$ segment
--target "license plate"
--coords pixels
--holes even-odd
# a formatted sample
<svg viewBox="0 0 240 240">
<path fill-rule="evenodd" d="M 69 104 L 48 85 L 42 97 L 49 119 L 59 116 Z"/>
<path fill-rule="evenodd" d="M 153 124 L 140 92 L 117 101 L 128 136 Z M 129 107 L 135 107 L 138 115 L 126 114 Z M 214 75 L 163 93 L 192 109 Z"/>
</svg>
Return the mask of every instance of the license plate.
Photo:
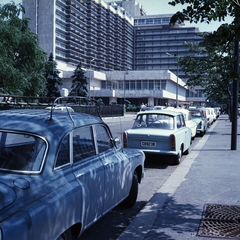
<svg viewBox="0 0 240 240">
<path fill-rule="evenodd" d="M 142 141 L 141 144 L 141 146 L 146 147 L 156 147 L 156 142 L 146 141 Z"/>
</svg>

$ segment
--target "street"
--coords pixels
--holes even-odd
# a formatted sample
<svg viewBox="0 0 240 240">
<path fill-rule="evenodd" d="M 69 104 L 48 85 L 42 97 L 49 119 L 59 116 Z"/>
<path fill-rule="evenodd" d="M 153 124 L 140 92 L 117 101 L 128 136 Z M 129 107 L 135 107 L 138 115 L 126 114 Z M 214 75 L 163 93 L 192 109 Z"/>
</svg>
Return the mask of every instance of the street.
<svg viewBox="0 0 240 240">
<path fill-rule="evenodd" d="M 131 209 L 127 209 L 123 207 L 118 206 L 98 221 L 83 233 L 80 239 L 92 240 L 95 239 L 107 239 L 112 240 L 117 238 L 124 230 L 139 212 L 174 171 L 178 167 L 176 166 L 170 165 L 168 157 L 164 156 L 152 155 L 147 155 L 145 162 L 145 177 L 142 182 L 139 186 L 138 198 L 136 204 Z M 117 118 L 115 119 L 106 119 L 105 122 L 108 123 L 114 137 L 121 137 L 121 133 L 125 130 L 131 127 L 133 123 L 134 116 L 130 116 L 122 119 Z M 196 137 L 191 146 L 190 152 L 196 144 L 199 141 L 200 137 Z M 182 161 L 187 157 L 183 154 Z"/>
</svg>

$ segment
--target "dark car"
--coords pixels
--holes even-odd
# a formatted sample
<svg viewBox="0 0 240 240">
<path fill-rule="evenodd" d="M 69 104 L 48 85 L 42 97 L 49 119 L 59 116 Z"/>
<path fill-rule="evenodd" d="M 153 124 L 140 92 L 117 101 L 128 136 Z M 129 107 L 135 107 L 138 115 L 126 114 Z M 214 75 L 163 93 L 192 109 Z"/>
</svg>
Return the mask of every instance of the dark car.
<svg viewBox="0 0 240 240">
<path fill-rule="evenodd" d="M 145 157 L 143 152 L 135 149 L 122 149 L 120 142 L 112 137 L 109 127 L 98 117 L 76 112 L 21 109 L 23 110 L 12 110 L 0 111 L 0 211 L 0 239 L 12 240 L 17 239 L 41 239 L 67 239 L 78 238 L 84 230 L 121 202 L 130 208 L 136 201 L 138 190 L 138 185 L 141 181 L 144 171 L 144 161 Z"/>
<path fill-rule="evenodd" d="M 205 114 L 203 110 L 200 108 L 189 108 L 190 113 L 191 111 L 192 120 L 196 122 L 197 126 L 197 132 L 200 136 L 204 136 L 205 132 L 206 133 L 208 126 L 208 122 L 204 114 Z"/>
</svg>

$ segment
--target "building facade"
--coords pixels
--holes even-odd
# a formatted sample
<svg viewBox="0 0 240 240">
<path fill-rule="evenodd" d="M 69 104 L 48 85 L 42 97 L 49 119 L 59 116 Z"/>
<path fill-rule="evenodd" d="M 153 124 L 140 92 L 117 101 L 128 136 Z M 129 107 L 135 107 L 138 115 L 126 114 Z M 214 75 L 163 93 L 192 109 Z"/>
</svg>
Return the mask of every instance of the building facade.
<svg viewBox="0 0 240 240">
<path fill-rule="evenodd" d="M 169 27 L 169 22 L 171 15 L 166 15 L 146 16 L 142 6 L 134 0 L 107 3 L 102 0 L 23 0 L 22 4 L 25 7 L 26 13 L 23 17 L 29 18 L 29 28 L 38 35 L 41 47 L 49 54 L 52 53 L 64 80 L 64 88 L 69 90 L 72 75 L 74 70 L 80 61 L 85 72 L 89 80 L 89 95 L 106 99 L 106 103 L 113 100 L 120 101 L 124 98 L 137 102 L 136 97 L 140 103 L 144 97 L 153 104 L 165 103 L 167 98 L 170 102 L 177 98 L 182 101 L 186 101 L 186 86 L 177 95 L 177 91 L 169 87 L 167 95 L 157 94 L 152 100 L 152 91 L 150 82 L 146 84 L 142 82 L 147 81 L 162 81 L 164 70 L 170 70 L 177 79 L 175 82 L 175 89 L 182 89 L 182 86 L 178 83 L 184 80 L 184 75 L 177 64 L 176 56 L 184 56 L 187 51 L 185 41 L 197 41 L 201 40 L 197 36 L 198 29 L 194 28 L 184 28 L 180 26 Z M 127 71 L 134 71 L 132 79 L 126 80 L 125 84 L 121 84 L 121 76 L 129 77 L 130 75 L 122 74 Z M 148 87 L 140 92 L 138 77 L 146 76 L 142 81 L 141 86 Z M 172 77 L 169 77 L 167 86 L 171 86 L 174 81 Z M 133 97 L 131 90 L 129 86 L 136 86 L 135 93 Z M 111 85 L 112 93 L 109 89 L 109 83 L 120 81 L 115 85 Z M 121 90 L 122 85 L 124 88 L 124 97 L 122 97 Z M 116 85 L 118 89 L 113 89 Z M 132 81 L 127 85 L 128 81 Z"/>
</svg>

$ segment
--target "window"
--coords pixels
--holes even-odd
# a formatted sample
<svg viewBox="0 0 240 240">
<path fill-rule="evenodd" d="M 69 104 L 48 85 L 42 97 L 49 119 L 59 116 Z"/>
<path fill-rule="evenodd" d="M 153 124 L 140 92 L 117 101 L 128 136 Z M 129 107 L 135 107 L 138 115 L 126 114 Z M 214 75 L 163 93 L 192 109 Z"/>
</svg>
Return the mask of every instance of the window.
<svg viewBox="0 0 240 240">
<path fill-rule="evenodd" d="M 153 90 L 154 88 L 154 80 L 149 80 L 149 90 Z"/>
<path fill-rule="evenodd" d="M 135 81 L 130 81 L 130 90 L 135 90 Z"/>
<path fill-rule="evenodd" d="M 141 80 L 137 80 L 136 83 L 136 87 L 137 85 L 136 90 L 141 90 Z"/>
<path fill-rule="evenodd" d="M 177 128 L 180 128 L 185 126 L 184 118 L 183 115 L 178 115 L 177 118 Z"/>
<path fill-rule="evenodd" d="M 47 146 L 43 139 L 38 137 L 22 133 L 0 132 L 0 158 L 1 156 L 0 167 L 1 169 L 19 171 L 39 171 L 43 160 L 45 151 Z"/>
<path fill-rule="evenodd" d="M 56 162 L 55 167 L 59 167 L 67 164 L 70 163 L 69 152 L 69 135 L 67 135 L 62 141 L 60 145 L 60 146 Z"/>
<path fill-rule="evenodd" d="M 98 149 L 98 153 L 101 153 L 106 151 L 113 147 L 112 140 L 109 135 L 108 131 L 107 130 L 104 126 L 100 125 L 96 125 L 95 128 L 96 136 L 96 140 Z"/>
<path fill-rule="evenodd" d="M 77 162 L 83 159 L 96 155 L 96 153 L 93 136 L 92 127 L 90 126 L 86 126 L 88 127 L 83 127 L 75 130 L 73 133 L 73 162 Z"/>
</svg>

